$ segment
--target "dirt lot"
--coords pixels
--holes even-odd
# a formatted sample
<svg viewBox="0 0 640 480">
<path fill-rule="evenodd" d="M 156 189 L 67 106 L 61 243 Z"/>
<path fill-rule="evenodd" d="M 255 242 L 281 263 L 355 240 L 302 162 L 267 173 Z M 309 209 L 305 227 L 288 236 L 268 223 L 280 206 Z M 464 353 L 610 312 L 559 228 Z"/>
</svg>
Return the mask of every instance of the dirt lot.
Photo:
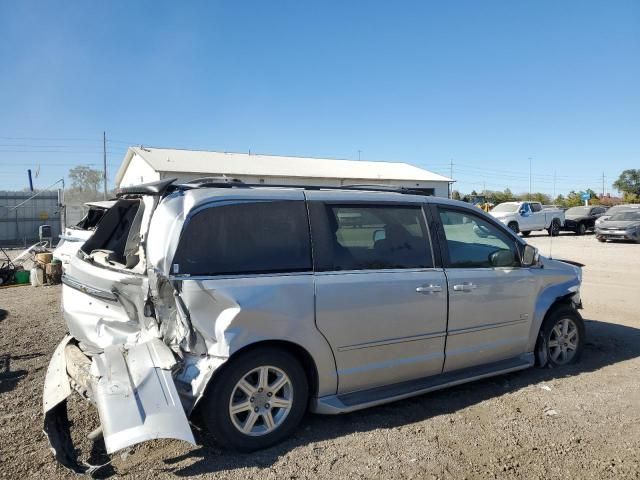
<svg viewBox="0 0 640 480">
<path fill-rule="evenodd" d="M 197 432 L 197 448 L 175 441 L 155 441 L 114 456 L 112 465 L 104 468 L 99 475 L 150 478 L 169 476 L 198 476 L 210 478 L 525 478 L 640 478 L 640 244 L 600 244 L 591 236 L 564 235 L 553 241 L 553 255 L 584 262 L 583 315 L 587 322 L 588 343 L 581 363 L 573 367 L 554 370 L 527 370 L 348 415 L 333 417 L 308 415 L 293 438 L 278 446 L 252 455 L 231 453 L 214 444 L 204 432 Z M 53 478 L 73 476 L 55 464 L 41 430 L 41 389 L 49 356 L 66 331 L 59 309 L 60 287 L 17 287 L 0 290 L 0 478 Z M 74 435 L 82 457 L 98 460 L 104 455 L 84 437 L 98 424 L 95 409 L 76 399 L 69 403 Z M 529 241 L 548 254 L 550 243 L 547 236 L 532 236 Z"/>
</svg>

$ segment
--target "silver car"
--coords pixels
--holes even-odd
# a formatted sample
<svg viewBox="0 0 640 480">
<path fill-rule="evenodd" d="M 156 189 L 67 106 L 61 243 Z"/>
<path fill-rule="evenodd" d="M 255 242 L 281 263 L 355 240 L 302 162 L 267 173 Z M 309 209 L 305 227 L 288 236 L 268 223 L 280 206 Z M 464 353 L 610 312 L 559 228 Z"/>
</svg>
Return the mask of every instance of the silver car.
<svg viewBox="0 0 640 480">
<path fill-rule="evenodd" d="M 97 407 L 103 437 L 108 453 L 154 438 L 173 438 L 195 442 L 187 419 L 197 408 L 212 435 L 231 448 L 249 451 L 270 446 L 291 434 L 307 410 L 323 414 L 344 413 L 531 366 L 559 366 L 577 362 L 586 339 L 580 313 L 581 265 L 544 258 L 494 218 L 464 203 L 420 194 L 411 190 L 377 187 L 283 187 L 229 183 L 174 184 L 171 180 L 122 189 L 117 203 L 107 212 L 96 231 L 71 260 L 63 279 L 64 315 L 69 332 L 56 349 L 47 372 L 44 390 L 45 431 L 58 461 L 78 473 L 94 468 L 77 460 L 70 437 L 66 401 L 73 389 Z"/>
<path fill-rule="evenodd" d="M 629 209 L 618 211 L 599 224 L 596 228 L 596 237 L 600 242 L 604 242 L 608 240 L 629 240 L 640 244 L 640 208 Z"/>
</svg>

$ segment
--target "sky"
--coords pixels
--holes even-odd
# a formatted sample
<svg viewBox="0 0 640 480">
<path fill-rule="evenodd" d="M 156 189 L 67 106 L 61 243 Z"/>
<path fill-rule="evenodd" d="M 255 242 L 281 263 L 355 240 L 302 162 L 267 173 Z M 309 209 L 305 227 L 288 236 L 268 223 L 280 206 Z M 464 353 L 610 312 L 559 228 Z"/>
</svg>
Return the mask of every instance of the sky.
<svg viewBox="0 0 640 480">
<path fill-rule="evenodd" d="M 102 169 L 102 131 L 107 134 L 108 174 L 110 185 L 129 145 L 168 146 L 195 149 L 406 162 L 449 176 L 452 165 L 458 191 L 511 189 L 515 192 L 528 192 L 531 162 L 533 190 L 553 194 L 589 188 L 601 193 L 604 176 L 606 192 L 623 169 L 640 168 L 640 2 L 634 0 L 494 1 L 250 1 L 54 1 L 5 0 L 0 3 L 0 190 L 27 188 L 27 168 L 37 171 L 36 187 L 43 188 L 65 176 L 78 163 Z"/>
</svg>

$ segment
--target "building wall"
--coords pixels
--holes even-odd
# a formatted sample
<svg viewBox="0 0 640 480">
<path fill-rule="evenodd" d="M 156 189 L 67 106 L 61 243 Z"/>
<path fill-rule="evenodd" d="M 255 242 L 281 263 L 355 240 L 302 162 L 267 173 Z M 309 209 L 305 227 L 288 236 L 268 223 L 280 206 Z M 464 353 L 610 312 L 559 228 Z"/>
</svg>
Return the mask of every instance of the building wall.
<svg viewBox="0 0 640 480">
<path fill-rule="evenodd" d="M 364 179 L 313 178 L 293 177 L 269 177 L 265 176 L 261 177 L 242 175 L 232 177 L 238 179 L 246 183 L 261 184 L 301 185 L 334 186 L 359 184 L 366 185 L 387 185 L 423 188 L 433 188 L 436 196 L 444 197 L 448 197 L 448 182 L 442 182 L 399 181 L 393 181 L 381 179 L 376 180 Z M 212 173 L 191 173 L 169 172 L 161 172 L 161 179 L 177 177 L 179 182 L 184 182 L 204 177 L 212 176 Z"/>
<path fill-rule="evenodd" d="M 160 174 L 156 171 L 144 160 L 136 153 L 131 160 L 127 169 L 124 174 L 122 179 L 118 186 L 119 187 L 123 187 L 160 180 Z"/>
<path fill-rule="evenodd" d="M 61 209 L 57 192 L 46 192 L 30 200 L 18 208 L 12 208 L 30 198 L 34 194 L 30 192 L 22 192 L 0 191 L 0 246 L 27 246 L 31 245 L 39 240 L 39 226 L 44 225 L 50 225 L 52 230 L 52 242 L 56 243 L 61 232 Z"/>
</svg>

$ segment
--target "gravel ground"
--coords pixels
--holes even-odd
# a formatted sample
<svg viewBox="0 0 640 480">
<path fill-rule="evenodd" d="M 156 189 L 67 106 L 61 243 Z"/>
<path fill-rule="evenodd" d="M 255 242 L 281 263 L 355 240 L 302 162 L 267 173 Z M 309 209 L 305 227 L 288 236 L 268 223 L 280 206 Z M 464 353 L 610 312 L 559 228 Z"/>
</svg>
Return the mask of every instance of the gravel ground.
<svg viewBox="0 0 640 480">
<path fill-rule="evenodd" d="M 592 235 L 581 237 L 565 235 L 553 240 L 553 255 L 585 263 L 583 294 L 588 341 L 581 363 L 572 367 L 553 370 L 530 369 L 343 416 L 329 417 L 308 415 L 293 437 L 276 447 L 253 454 L 238 454 L 223 450 L 196 427 L 197 448 L 175 441 L 153 441 L 113 456 L 111 465 L 100 470 L 100 476 L 151 478 L 170 476 L 243 479 L 354 478 L 640 478 L 640 269 L 640 244 L 599 244 Z M 0 288 L 0 478 L 61 478 L 74 477 L 54 462 L 41 429 L 41 390 L 48 359 L 66 330 L 59 309 L 60 287 L 37 287 Z M 75 398 L 69 402 L 75 440 L 83 458 L 105 459 L 99 443 L 93 446 L 85 435 L 98 425 L 96 411 L 89 405 Z M 532 235 L 529 241 L 548 254 L 550 246 L 549 237 Z"/>
</svg>

